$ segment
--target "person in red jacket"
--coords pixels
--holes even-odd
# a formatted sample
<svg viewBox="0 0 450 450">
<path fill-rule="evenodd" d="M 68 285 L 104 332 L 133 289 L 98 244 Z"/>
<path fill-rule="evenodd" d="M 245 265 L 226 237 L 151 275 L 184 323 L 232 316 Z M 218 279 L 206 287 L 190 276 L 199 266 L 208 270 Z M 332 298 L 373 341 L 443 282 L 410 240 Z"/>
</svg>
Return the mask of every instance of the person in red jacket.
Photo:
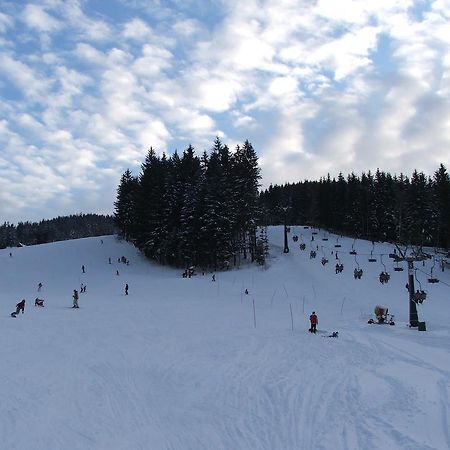
<svg viewBox="0 0 450 450">
<path fill-rule="evenodd" d="M 318 318 L 315 312 L 314 310 L 310 316 L 310 319 L 311 327 L 309 331 L 312 333 L 316 333 L 316 329 L 318 322 Z"/>
</svg>

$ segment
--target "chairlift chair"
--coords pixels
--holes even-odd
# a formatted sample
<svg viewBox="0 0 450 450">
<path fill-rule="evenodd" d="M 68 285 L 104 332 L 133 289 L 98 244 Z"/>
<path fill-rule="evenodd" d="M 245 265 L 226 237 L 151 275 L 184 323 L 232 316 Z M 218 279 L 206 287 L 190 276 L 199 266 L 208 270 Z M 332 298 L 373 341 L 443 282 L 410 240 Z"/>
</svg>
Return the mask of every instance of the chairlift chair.
<svg viewBox="0 0 450 450">
<path fill-rule="evenodd" d="M 383 284 L 388 283 L 390 279 L 390 275 L 387 271 L 386 265 L 384 264 L 383 260 L 383 256 L 381 253 L 380 257 L 380 261 L 383 266 L 383 270 L 380 274 L 379 277 L 379 281 Z"/>
<path fill-rule="evenodd" d="M 415 303 L 420 303 L 420 304 L 427 298 L 427 294 L 422 288 L 420 281 L 417 277 L 417 270 L 416 268 L 414 272 L 415 278 L 419 286 L 419 289 L 417 289 L 413 296 Z"/>
<path fill-rule="evenodd" d="M 433 276 L 433 271 L 436 261 L 434 257 L 433 260 L 433 266 L 431 267 L 431 271 L 430 278 L 428 278 L 428 282 L 432 284 L 434 283 L 438 283 L 439 281 L 440 280 L 434 277 Z"/>
</svg>

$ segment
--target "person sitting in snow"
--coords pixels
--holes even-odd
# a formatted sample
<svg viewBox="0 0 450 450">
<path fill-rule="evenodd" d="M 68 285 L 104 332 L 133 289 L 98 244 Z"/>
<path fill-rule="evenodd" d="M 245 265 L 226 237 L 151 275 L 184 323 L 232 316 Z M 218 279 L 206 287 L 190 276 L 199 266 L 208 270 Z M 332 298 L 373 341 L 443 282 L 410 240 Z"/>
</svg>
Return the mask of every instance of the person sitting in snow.
<svg viewBox="0 0 450 450">
<path fill-rule="evenodd" d="M 16 311 L 12 313 L 11 312 L 11 316 L 16 317 L 22 310 L 22 314 L 24 313 L 25 303 L 26 303 L 25 299 L 23 299 L 18 303 L 16 305 Z"/>
<path fill-rule="evenodd" d="M 316 329 L 318 322 L 318 318 L 315 312 L 314 310 L 310 316 L 310 320 L 311 326 L 309 331 L 314 334 L 316 333 Z"/>
<path fill-rule="evenodd" d="M 44 299 L 36 298 L 35 301 L 35 306 L 45 307 L 44 306 Z"/>
</svg>

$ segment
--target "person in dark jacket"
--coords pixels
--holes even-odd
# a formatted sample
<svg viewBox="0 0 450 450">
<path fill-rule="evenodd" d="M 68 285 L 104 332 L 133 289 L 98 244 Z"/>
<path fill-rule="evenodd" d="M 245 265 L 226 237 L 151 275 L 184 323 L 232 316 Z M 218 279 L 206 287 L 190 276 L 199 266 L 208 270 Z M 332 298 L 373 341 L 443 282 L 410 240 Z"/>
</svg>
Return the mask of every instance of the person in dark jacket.
<svg viewBox="0 0 450 450">
<path fill-rule="evenodd" d="M 314 310 L 310 316 L 310 321 L 311 325 L 310 332 L 312 333 L 316 333 L 316 329 L 318 322 L 318 318 L 315 312 Z"/>
<path fill-rule="evenodd" d="M 17 303 L 16 307 L 16 311 L 12 313 L 11 314 L 12 317 L 16 317 L 20 312 L 21 310 L 23 315 L 24 311 L 25 305 L 26 302 L 25 299 L 23 299 L 18 303 Z"/>
<path fill-rule="evenodd" d="M 73 292 L 73 304 L 72 308 L 79 308 L 78 302 L 79 296 L 78 292 L 79 291 L 75 290 Z"/>
</svg>

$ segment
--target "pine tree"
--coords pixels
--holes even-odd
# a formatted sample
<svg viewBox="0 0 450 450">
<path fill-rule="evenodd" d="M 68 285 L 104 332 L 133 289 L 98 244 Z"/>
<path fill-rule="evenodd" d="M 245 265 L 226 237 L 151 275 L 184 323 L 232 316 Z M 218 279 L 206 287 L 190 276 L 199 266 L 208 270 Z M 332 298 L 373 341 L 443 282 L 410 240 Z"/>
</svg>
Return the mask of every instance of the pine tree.
<svg viewBox="0 0 450 450">
<path fill-rule="evenodd" d="M 433 182 L 433 198 L 434 206 L 433 211 L 435 211 L 436 217 L 436 232 L 435 243 L 444 248 L 450 248 L 450 177 L 444 165 L 442 163 L 438 170 L 434 173 Z"/>
<path fill-rule="evenodd" d="M 121 178 L 119 186 L 117 190 L 117 197 L 114 204 L 115 208 L 115 222 L 119 231 L 118 235 L 128 241 L 132 239 L 135 235 L 134 227 L 136 222 L 136 198 L 139 186 L 137 178 L 133 177 L 129 169 L 127 169 Z"/>
<path fill-rule="evenodd" d="M 139 178 L 139 187 L 136 206 L 138 220 L 136 238 L 136 246 L 145 253 L 144 254 L 150 258 L 163 262 L 164 257 L 161 253 L 161 242 L 165 242 L 167 230 L 164 229 L 164 215 L 166 198 L 165 194 L 165 180 L 167 165 L 167 161 L 165 157 L 159 158 L 151 147 L 142 166 L 142 171 Z"/>
</svg>

